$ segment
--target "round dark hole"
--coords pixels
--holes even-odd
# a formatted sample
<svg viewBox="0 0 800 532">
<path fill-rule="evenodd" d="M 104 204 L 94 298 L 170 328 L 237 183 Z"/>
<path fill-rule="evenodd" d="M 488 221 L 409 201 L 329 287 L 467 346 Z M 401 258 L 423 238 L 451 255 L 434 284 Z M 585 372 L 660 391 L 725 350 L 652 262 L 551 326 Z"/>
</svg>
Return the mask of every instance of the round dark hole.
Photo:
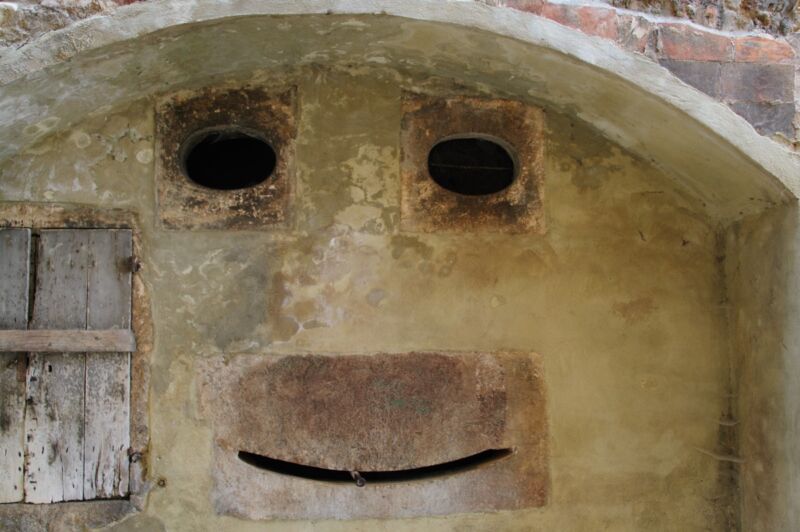
<svg viewBox="0 0 800 532">
<path fill-rule="evenodd" d="M 188 178 L 199 185 L 218 190 L 234 190 L 252 187 L 261 183 L 270 177 L 276 165 L 276 153 L 266 141 L 250 133 L 234 130 L 215 130 L 201 133 L 190 139 L 184 153 L 183 161 L 184 171 Z"/>
<path fill-rule="evenodd" d="M 433 180 L 442 187 L 455 193 L 472 196 L 488 195 L 499 192 L 511 185 L 515 177 L 515 165 L 511 154 L 497 142 L 480 137 L 469 137 L 465 138 L 457 138 L 441 141 L 432 148 L 428 157 L 428 170 Z"/>
</svg>

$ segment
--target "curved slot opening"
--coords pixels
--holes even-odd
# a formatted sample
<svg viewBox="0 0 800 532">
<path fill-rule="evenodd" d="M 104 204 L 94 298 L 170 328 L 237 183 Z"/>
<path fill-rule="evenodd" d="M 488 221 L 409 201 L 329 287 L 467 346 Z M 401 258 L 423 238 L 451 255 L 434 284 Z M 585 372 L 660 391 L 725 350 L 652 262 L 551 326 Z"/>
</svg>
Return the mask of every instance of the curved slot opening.
<svg viewBox="0 0 800 532">
<path fill-rule="evenodd" d="M 446 190 L 462 195 L 473 196 L 481 196 L 495 194 L 509 187 L 516 178 L 516 169 L 514 159 L 508 148 L 500 140 L 479 136 L 446 138 L 433 146 L 428 155 L 428 170 L 433 181 Z"/>
<path fill-rule="evenodd" d="M 210 189 L 223 191 L 238 190 L 253 187 L 265 181 L 273 174 L 277 161 L 276 152 L 270 144 L 256 133 L 234 128 L 220 128 L 197 132 L 186 141 L 182 150 L 182 164 L 184 173 L 190 180 L 199 185 Z"/>
<path fill-rule="evenodd" d="M 408 469 L 388 471 L 354 471 L 336 470 L 305 465 L 276 459 L 244 451 L 238 451 L 238 458 L 248 464 L 263 470 L 285 475 L 318 481 L 344 483 L 354 483 L 360 487 L 370 483 L 404 482 L 448 476 L 473 469 L 509 456 L 513 453 L 513 449 L 489 449 L 476 454 L 455 460 L 434 465 Z"/>
</svg>

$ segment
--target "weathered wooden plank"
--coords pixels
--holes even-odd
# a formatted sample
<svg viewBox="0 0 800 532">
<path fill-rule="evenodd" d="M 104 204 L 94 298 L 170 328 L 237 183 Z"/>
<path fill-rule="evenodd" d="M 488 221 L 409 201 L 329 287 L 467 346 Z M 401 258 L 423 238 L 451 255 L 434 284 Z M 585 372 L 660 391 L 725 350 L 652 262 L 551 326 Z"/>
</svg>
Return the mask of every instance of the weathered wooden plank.
<svg viewBox="0 0 800 532">
<path fill-rule="evenodd" d="M 84 499 L 126 496 L 128 492 L 129 482 L 130 404 L 130 354 L 102 353 L 87 353 L 86 366 L 86 392 L 84 462 Z M 92 329 L 129 329 L 131 320 L 131 287 L 130 258 L 132 254 L 132 234 L 126 230 L 91 231 L 90 240 L 91 257 L 89 274 L 87 328 Z"/>
<path fill-rule="evenodd" d="M 25 385 L 24 374 L 19 371 L 24 365 L 25 353 L 2 352 L 11 351 L 0 347 L 0 503 L 18 502 L 23 500 Z M 30 231 L 26 229 L 1 229 L 0 234 L 0 329 L 23 329 L 27 328 L 30 255 Z"/>
<path fill-rule="evenodd" d="M 91 256 L 88 285 L 87 329 L 129 329 L 131 321 L 131 276 L 132 234 L 130 230 L 116 229 L 112 230 L 89 230 Z"/>
<path fill-rule="evenodd" d="M 25 498 L 26 502 L 41 503 L 83 499 L 84 407 L 85 354 L 43 354 L 35 353 L 30 356 L 27 375 L 27 403 L 25 423 L 26 439 Z M 48 230 L 41 233 L 37 247 L 36 284 L 31 329 L 86 329 L 89 232 L 77 230 Z"/>
<path fill-rule="evenodd" d="M 0 329 L 26 329 L 28 318 L 28 302 L 30 258 L 30 229 L 0 229 Z"/>
<path fill-rule="evenodd" d="M 43 353 L 50 352 L 73 353 L 99 352 L 128 353 L 136 349 L 135 339 L 132 331 L 125 329 L 114 329 L 101 331 L 81 330 L 0 330 L 0 351 L 36 352 Z"/>
</svg>

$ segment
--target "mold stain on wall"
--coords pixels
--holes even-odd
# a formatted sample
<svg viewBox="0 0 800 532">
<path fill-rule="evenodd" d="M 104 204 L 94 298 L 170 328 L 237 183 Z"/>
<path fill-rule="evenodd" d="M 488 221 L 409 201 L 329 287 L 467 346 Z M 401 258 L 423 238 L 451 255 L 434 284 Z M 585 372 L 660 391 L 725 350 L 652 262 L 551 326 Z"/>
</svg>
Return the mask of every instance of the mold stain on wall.
<svg viewBox="0 0 800 532">
<path fill-rule="evenodd" d="M 310 68 L 296 79 L 299 112 L 292 228 L 258 231 L 163 230 L 156 223 L 153 171 L 153 101 L 138 101 L 43 141 L 2 168 L 2 201 L 61 202 L 136 210 L 142 222 L 142 278 L 152 296 L 154 335 L 150 405 L 150 475 L 153 485 L 143 512 L 113 527 L 117 530 L 260 530 L 265 524 L 217 516 L 208 500 L 211 490 L 212 432 L 197 407 L 196 363 L 199 358 L 225 354 L 363 353 L 426 350 L 533 350 L 542 356 L 547 387 L 550 440 L 551 495 L 546 507 L 531 510 L 404 520 L 326 521 L 313 524 L 323 530 L 473 530 L 722 529 L 725 522 L 716 460 L 697 449 L 714 450 L 718 444 L 718 417 L 727 406 L 728 370 L 724 321 L 720 316 L 715 224 L 701 213 L 701 207 L 677 192 L 671 178 L 614 146 L 579 121 L 551 110 L 546 112 L 544 192 L 547 233 L 539 235 L 403 233 L 399 229 L 399 135 L 401 91 L 431 87 L 382 69 L 330 70 Z M 309 522 L 275 522 L 274 530 L 306 530 Z"/>
</svg>

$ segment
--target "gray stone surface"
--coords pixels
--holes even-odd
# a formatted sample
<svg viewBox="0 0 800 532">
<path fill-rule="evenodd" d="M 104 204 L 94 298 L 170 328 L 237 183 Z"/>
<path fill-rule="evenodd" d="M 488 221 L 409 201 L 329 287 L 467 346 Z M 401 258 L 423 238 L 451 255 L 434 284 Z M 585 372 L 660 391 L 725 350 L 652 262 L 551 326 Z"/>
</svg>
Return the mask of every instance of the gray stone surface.
<svg viewBox="0 0 800 532">
<path fill-rule="evenodd" d="M 775 104 L 771 103 L 755 102 L 737 102 L 731 104 L 732 109 L 738 114 L 747 120 L 761 133 L 767 135 L 778 133 L 789 139 L 793 138 L 795 131 L 793 123 L 796 111 L 794 103 L 779 103 Z"/>
<path fill-rule="evenodd" d="M 724 63 L 722 67 L 720 82 L 721 96 L 724 101 L 731 102 L 754 102 L 783 103 L 793 102 L 794 96 L 794 65 L 757 64 L 741 63 Z"/>
<path fill-rule="evenodd" d="M 720 76 L 722 68 L 722 64 L 718 62 L 698 61 L 689 61 L 661 60 L 660 64 L 666 68 L 681 80 L 714 98 L 718 98 L 721 92 L 720 85 Z"/>
</svg>

